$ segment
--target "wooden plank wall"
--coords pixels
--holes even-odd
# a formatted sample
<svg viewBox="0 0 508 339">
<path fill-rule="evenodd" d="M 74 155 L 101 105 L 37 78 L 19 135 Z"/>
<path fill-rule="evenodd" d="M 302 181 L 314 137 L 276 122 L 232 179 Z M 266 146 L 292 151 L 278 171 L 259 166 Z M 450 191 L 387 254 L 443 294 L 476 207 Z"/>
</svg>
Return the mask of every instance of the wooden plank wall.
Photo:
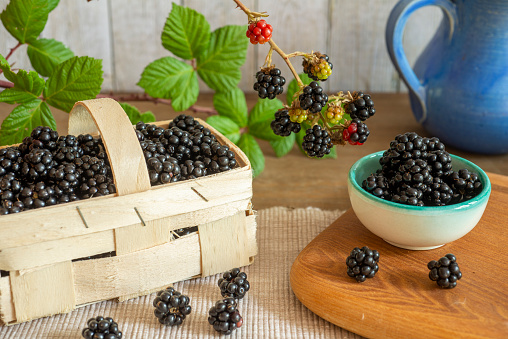
<svg viewBox="0 0 508 339">
<path fill-rule="evenodd" d="M 290 0 L 245 0 L 244 4 L 257 11 L 267 11 L 271 16 L 268 21 L 275 27 L 273 38 L 285 52 L 317 50 L 329 54 L 334 65 L 333 75 L 325 84 L 325 90 L 332 92 L 340 90 L 357 89 L 374 92 L 403 92 L 407 91 L 394 69 L 386 51 L 384 34 L 387 17 L 398 0 L 316 0 L 312 1 Z M 40 37 L 58 39 L 71 48 L 76 55 L 86 55 L 102 59 L 105 80 L 103 84 L 103 91 L 128 92 L 142 91 L 136 84 L 144 67 L 154 60 L 171 54 L 162 47 L 160 40 L 161 31 L 172 6 L 171 1 L 149 0 L 98 0 L 88 1 L 61 0 L 57 8 L 51 13 L 46 27 Z M 404 46 L 410 63 L 414 62 L 433 34 L 442 17 L 441 11 L 435 7 L 429 7 L 420 10 L 410 18 L 406 27 Z M 246 24 L 246 16 L 236 8 L 231 0 L 176 0 L 178 4 L 193 8 L 204 14 L 210 23 L 212 30 L 227 24 Z M 239 86 L 245 91 L 252 91 L 253 75 L 263 63 L 268 49 L 267 45 L 253 46 L 249 44 L 247 60 L 242 69 L 243 76 Z M 16 42 L 0 24 L 0 53 L 5 56 Z M 15 67 L 30 69 L 25 46 L 17 50 L 10 61 L 16 61 Z M 273 60 L 281 69 L 287 79 L 292 75 L 277 55 Z M 10 0 L 0 0 L 0 11 L 6 7 Z M 210 91 L 204 83 L 200 83 L 201 91 Z M 300 60 L 295 60 L 297 70 L 301 70 Z"/>
</svg>

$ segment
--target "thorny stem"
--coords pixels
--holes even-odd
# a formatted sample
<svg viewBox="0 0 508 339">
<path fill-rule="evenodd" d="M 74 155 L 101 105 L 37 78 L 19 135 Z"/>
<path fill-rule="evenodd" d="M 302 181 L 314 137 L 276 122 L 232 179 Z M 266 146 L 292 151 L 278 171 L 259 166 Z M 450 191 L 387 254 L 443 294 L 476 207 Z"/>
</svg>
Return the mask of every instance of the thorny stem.
<svg viewBox="0 0 508 339">
<path fill-rule="evenodd" d="M 9 59 L 12 54 L 13 54 L 15 50 L 21 46 L 22 44 L 18 42 L 18 43 L 15 47 L 11 48 L 10 52 L 8 54 L 5 58 L 7 60 Z M 3 72 L 0 68 L 0 75 Z"/>
</svg>

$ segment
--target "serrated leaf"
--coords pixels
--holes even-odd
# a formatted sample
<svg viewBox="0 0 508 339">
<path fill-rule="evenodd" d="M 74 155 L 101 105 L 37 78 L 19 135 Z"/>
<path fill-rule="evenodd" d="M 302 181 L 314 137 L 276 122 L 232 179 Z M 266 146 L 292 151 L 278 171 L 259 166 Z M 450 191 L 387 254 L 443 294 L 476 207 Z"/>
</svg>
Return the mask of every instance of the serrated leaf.
<svg viewBox="0 0 508 339">
<path fill-rule="evenodd" d="M 274 115 L 279 109 L 283 108 L 283 104 L 280 100 L 276 99 L 271 100 L 267 99 L 258 99 L 258 101 L 251 111 L 250 111 L 248 124 L 249 132 L 256 137 L 265 140 L 276 140 L 280 137 L 273 133 L 273 131 L 270 126 L 271 123 L 274 119 Z"/>
<path fill-rule="evenodd" d="M 62 62 L 74 56 L 74 53 L 62 43 L 53 39 L 39 39 L 30 43 L 27 49 L 27 53 L 29 57 L 31 64 L 38 73 L 44 76 L 49 77 L 53 72 L 56 66 Z"/>
<path fill-rule="evenodd" d="M 192 9 L 178 5 L 173 3 L 172 8 L 164 27 L 162 34 L 162 45 L 168 50 L 177 56 L 184 59 L 190 60 L 196 58 L 202 51 L 206 50 L 210 40 L 210 25 L 202 14 Z"/>
<path fill-rule="evenodd" d="M 16 74 L 13 72 L 12 72 L 9 64 L 7 60 L 2 56 L 0 59 L 0 68 L 3 72 L 4 75 L 6 79 L 11 80 L 9 81 L 14 82 L 16 78 Z"/>
<path fill-rule="evenodd" d="M 58 65 L 47 81 L 44 90 L 44 97 L 49 104 L 66 112 L 70 112 L 75 102 L 82 100 L 93 99 L 99 94 L 103 80 L 102 75 L 102 60 L 86 57 L 73 57 Z"/>
<path fill-rule="evenodd" d="M 225 116 L 221 116 L 215 115 L 216 116 L 211 116 L 207 118 L 206 122 L 216 129 L 234 143 L 236 144 L 240 138 L 240 128 L 236 122 Z"/>
<path fill-rule="evenodd" d="M 179 84 L 179 80 L 182 75 L 187 72 L 192 71 L 192 66 L 178 60 L 172 57 L 163 57 L 165 58 L 158 59 L 146 66 L 137 85 L 143 88 L 148 95 L 157 98 L 164 98 L 169 99 L 171 96 L 170 91 L 175 85 Z"/>
<path fill-rule="evenodd" d="M 223 91 L 224 89 L 236 87 L 241 79 L 241 72 L 239 68 L 244 64 L 247 52 L 248 40 L 245 36 L 246 26 L 241 26 L 229 25 L 217 29 L 211 34 L 209 46 L 201 54 L 197 56 L 197 67 L 198 73 L 205 83 L 211 88 L 217 91 Z"/>
<path fill-rule="evenodd" d="M 270 141 L 270 145 L 271 145 L 277 157 L 281 157 L 285 155 L 291 151 L 294 145 L 295 141 L 295 135 L 296 134 L 292 133 L 287 137 L 279 137 L 278 139 Z"/>
<path fill-rule="evenodd" d="M 58 5 L 60 0 L 48 0 L 48 8 L 49 12 L 53 11 L 57 6 Z"/>
<path fill-rule="evenodd" d="M 226 92 L 215 92 L 213 99 L 213 104 L 219 115 L 227 117 L 236 122 L 240 126 L 246 126 L 248 121 L 248 113 L 246 101 L 244 92 L 237 87 L 236 87 L 231 90 Z"/>
<path fill-rule="evenodd" d="M 0 18 L 4 26 L 14 38 L 15 38 L 22 44 L 36 40 L 45 27 L 51 7 L 46 0 L 11 0 L 5 10 L 0 14 Z"/>
<path fill-rule="evenodd" d="M 127 103 L 119 103 L 121 107 L 122 107 L 129 119 L 133 125 L 140 121 L 147 123 L 156 121 L 155 118 L 154 114 L 152 112 L 148 111 L 142 114 L 140 112 L 137 108 Z"/>
<path fill-rule="evenodd" d="M 192 67 L 187 71 L 182 73 L 178 81 L 178 86 L 174 86 L 170 91 L 171 105 L 175 111 L 181 111 L 186 110 L 197 101 L 197 98 L 199 94 L 199 85 L 196 72 L 195 72 Z"/>
<path fill-rule="evenodd" d="M 40 99 L 33 99 L 33 100 L 17 106 L 3 122 L 0 128 L 0 145 L 7 145 L 20 143 L 24 137 L 28 136 L 35 127 L 40 126 L 48 126 L 55 130 L 56 130 L 56 123 L 48 105 Z"/>
<path fill-rule="evenodd" d="M 11 75 L 9 77 L 14 84 L 15 85 L 11 88 L 6 89 L 0 93 L 0 102 L 5 102 L 11 104 L 28 102 L 39 97 L 42 92 L 45 83 L 43 79 L 38 76 L 37 72 L 32 71 L 28 72 L 24 70 L 20 69 L 17 74 Z"/>
<path fill-rule="evenodd" d="M 298 83 L 297 83 L 296 79 L 293 79 L 290 83 L 287 90 L 286 94 L 286 98 L 288 105 L 292 105 L 291 104 L 295 98 L 294 95 L 299 89 Z M 310 84 L 313 80 L 308 77 L 306 73 L 300 73 L 299 76 L 303 83 L 306 85 Z"/>
<path fill-rule="evenodd" d="M 148 111 L 140 115 L 140 121 L 143 121 L 145 123 L 149 123 L 157 121 L 155 115 L 150 111 Z"/>
<path fill-rule="evenodd" d="M 265 165 L 265 159 L 261 149 L 259 145 L 255 139 L 250 133 L 245 133 L 241 135 L 240 139 L 237 144 L 240 148 L 246 155 L 249 159 L 252 169 L 253 173 L 253 177 L 255 177 L 261 173 L 264 169 Z"/>
<path fill-rule="evenodd" d="M 6 59 L 5 58 L 1 53 L 0 56 L 0 68 L 2 68 L 8 66 L 9 66 L 9 65 Z"/>
</svg>

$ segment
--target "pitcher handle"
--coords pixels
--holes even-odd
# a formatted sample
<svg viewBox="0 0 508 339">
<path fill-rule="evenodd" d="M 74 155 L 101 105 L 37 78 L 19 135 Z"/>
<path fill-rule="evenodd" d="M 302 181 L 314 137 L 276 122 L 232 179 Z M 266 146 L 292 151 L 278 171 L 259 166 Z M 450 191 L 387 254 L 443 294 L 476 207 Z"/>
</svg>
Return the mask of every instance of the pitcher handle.
<svg viewBox="0 0 508 339">
<path fill-rule="evenodd" d="M 385 36 L 388 52 L 393 64 L 411 93 L 417 96 L 419 108 L 414 110 L 415 117 L 420 124 L 427 118 L 426 97 L 424 87 L 409 64 L 403 49 L 402 38 L 405 25 L 410 15 L 416 10 L 429 5 L 434 5 L 440 7 L 448 20 L 450 27 L 450 39 L 453 33 L 457 20 L 456 4 L 449 0 L 401 0 L 396 5 L 391 12 L 387 24 Z"/>
</svg>

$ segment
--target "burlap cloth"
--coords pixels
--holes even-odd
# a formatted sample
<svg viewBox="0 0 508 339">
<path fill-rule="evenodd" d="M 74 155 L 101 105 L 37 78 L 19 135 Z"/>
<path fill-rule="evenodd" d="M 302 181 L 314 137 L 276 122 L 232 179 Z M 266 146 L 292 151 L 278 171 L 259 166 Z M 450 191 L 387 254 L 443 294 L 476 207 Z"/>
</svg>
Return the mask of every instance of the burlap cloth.
<svg viewBox="0 0 508 339">
<path fill-rule="evenodd" d="M 291 266 L 300 251 L 316 236 L 344 212 L 338 211 L 324 211 L 316 208 L 298 209 L 289 209 L 281 207 L 276 207 L 258 211 L 258 223 L 257 236 L 259 252 L 252 266 L 241 268 L 247 273 L 251 288 L 244 299 L 239 301 L 239 309 L 244 319 L 244 325 L 238 330 L 234 331 L 230 338 L 361 338 L 318 317 L 301 304 L 291 290 L 289 276 Z M 89 318 L 99 315 L 114 317 L 126 338 L 216 338 L 221 336 L 207 323 L 208 309 L 221 297 L 217 283 L 219 275 L 185 281 L 174 284 L 175 288 L 191 298 L 192 313 L 181 326 L 167 327 L 159 324 L 153 313 L 153 294 L 120 303 L 109 301 L 94 304 L 79 308 L 71 313 L 44 318 L 0 329 L 0 339 L 25 338 L 81 338 L 81 332 Z"/>
</svg>

